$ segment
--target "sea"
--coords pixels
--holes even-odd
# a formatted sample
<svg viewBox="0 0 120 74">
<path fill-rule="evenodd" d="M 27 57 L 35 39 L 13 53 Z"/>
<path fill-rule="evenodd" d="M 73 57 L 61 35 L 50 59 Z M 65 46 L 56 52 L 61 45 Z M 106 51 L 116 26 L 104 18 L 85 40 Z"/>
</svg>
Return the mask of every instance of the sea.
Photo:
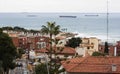
<svg viewBox="0 0 120 74">
<path fill-rule="evenodd" d="M 65 32 L 70 32 L 79 34 L 76 36 L 81 37 L 96 37 L 104 41 L 108 39 L 109 40 L 113 42 L 118 41 L 120 40 L 120 13 L 109 13 L 107 16 L 107 13 L 34 13 L 22 12 L 20 13 L 0 13 L 0 27 L 10 26 L 13 27 L 17 26 L 22 27 L 28 29 L 33 29 L 40 30 L 42 25 L 47 25 L 47 22 L 56 22 L 56 25 L 60 25 L 60 29 Z M 107 19 L 108 21 L 108 26 L 107 23 Z M 108 33 L 108 38 L 107 36 Z M 108 19 L 107 17 L 108 15 Z"/>
</svg>

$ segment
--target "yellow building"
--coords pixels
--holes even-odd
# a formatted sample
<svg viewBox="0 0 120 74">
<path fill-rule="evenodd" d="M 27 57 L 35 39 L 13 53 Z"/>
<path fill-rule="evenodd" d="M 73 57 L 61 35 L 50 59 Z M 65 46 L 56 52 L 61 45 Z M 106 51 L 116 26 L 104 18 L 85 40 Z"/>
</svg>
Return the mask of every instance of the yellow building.
<svg viewBox="0 0 120 74">
<path fill-rule="evenodd" d="M 93 52 L 98 51 L 98 46 L 100 41 L 100 39 L 97 39 L 96 37 L 90 37 L 90 38 L 82 38 L 82 43 L 81 43 L 79 48 L 77 48 L 78 54 L 84 55 L 83 56 L 87 55 L 87 54 L 92 55 Z M 82 53 L 79 52 L 82 51 Z M 86 54 L 86 53 L 88 53 Z"/>
</svg>

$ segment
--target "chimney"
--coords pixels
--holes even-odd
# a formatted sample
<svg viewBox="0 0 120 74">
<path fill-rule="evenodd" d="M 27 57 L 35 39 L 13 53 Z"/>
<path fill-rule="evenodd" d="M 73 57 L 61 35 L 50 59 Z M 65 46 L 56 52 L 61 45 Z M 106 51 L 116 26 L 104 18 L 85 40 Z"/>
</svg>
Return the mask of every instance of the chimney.
<svg viewBox="0 0 120 74">
<path fill-rule="evenodd" d="M 117 69 L 116 64 L 112 64 L 112 72 L 116 71 Z"/>
</svg>

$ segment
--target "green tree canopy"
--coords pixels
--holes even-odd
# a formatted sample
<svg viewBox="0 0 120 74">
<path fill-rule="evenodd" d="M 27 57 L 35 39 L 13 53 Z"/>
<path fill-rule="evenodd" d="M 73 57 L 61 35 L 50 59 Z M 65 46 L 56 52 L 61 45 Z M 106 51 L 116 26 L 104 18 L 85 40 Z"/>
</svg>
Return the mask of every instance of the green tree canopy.
<svg viewBox="0 0 120 74">
<path fill-rule="evenodd" d="M 104 53 L 108 54 L 109 52 L 108 46 L 108 42 L 105 42 L 105 46 Z"/>
<path fill-rule="evenodd" d="M 8 26 L 6 27 L 2 27 L 3 30 L 13 30 L 13 28 Z"/>
<path fill-rule="evenodd" d="M 52 35 L 57 35 L 60 31 L 60 26 L 58 24 L 57 26 L 55 22 L 47 22 L 47 26 L 42 25 L 41 33 L 42 32 L 44 34 L 49 34 L 50 35 L 50 39 L 52 39 Z"/>
<path fill-rule="evenodd" d="M 14 61 L 13 63 L 14 59 L 15 61 L 16 53 L 17 55 L 16 49 L 12 41 L 12 39 L 8 36 L 9 35 L 2 32 L 0 32 L 0 60 L 2 63 L 2 67 L 4 71 L 5 72 L 9 73 L 8 72 L 10 68 L 13 68 Z"/>
<path fill-rule="evenodd" d="M 36 66 L 35 67 L 35 74 L 48 74 L 46 64 L 42 63 L 43 64 L 40 64 Z"/>
<path fill-rule="evenodd" d="M 105 54 L 103 53 L 97 52 L 93 52 L 92 56 L 105 56 Z"/>
<path fill-rule="evenodd" d="M 57 26 L 55 22 L 47 22 L 47 26 L 44 26 L 43 24 L 41 31 L 42 33 L 47 34 L 48 34 L 50 38 L 49 43 L 50 43 L 50 47 L 49 47 L 45 49 L 49 52 L 47 54 L 50 60 L 51 61 L 47 61 L 49 62 L 45 64 L 48 64 L 49 73 L 52 74 L 58 74 L 64 70 L 59 70 L 59 69 L 61 65 L 60 60 L 61 62 L 61 60 L 58 54 L 57 55 L 58 51 L 61 52 L 62 52 L 63 48 L 55 47 L 52 47 L 52 46 L 54 42 L 54 46 L 56 46 L 57 43 L 58 45 L 59 39 L 55 39 L 51 37 L 54 35 L 57 35 L 60 31 L 60 27 L 58 24 Z M 54 57 L 52 57 L 52 54 L 56 56 Z M 46 70 L 47 68 L 46 66 L 45 70 L 48 71 Z M 40 73 L 38 74 L 42 74 L 43 73 Z M 46 73 L 45 73 L 44 74 L 48 74 Z"/>
<path fill-rule="evenodd" d="M 66 45 L 67 46 L 74 48 L 75 48 L 80 45 L 81 41 L 82 42 L 81 38 L 77 37 L 79 38 L 76 38 L 72 37 L 74 38 L 69 39 Z"/>
<path fill-rule="evenodd" d="M 24 54 L 25 54 L 25 50 L 21 48 L 18 48 L 17 50 L 17 54 L 16 58 L 21 58 L 23 53 Z"/>
</svg>

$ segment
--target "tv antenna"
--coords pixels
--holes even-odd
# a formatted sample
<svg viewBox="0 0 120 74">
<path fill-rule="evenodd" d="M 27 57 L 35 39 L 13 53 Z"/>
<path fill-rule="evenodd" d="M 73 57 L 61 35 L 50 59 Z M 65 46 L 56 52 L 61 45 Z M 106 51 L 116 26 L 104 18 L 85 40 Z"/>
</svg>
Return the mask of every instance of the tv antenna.
<svg viewBox="0 0 120 74">
<path fill-rule="evenodd" d="M 109 0 L 107 0 L 107 15 L 106 13 L 107 17 L 106 19 L 107 21 L 106 20 L 107 28 L 107 43 L 109 39 L 109 37 L 108 39 L 109 33 L 108 34 L 109 30 Z"/>
</svg>

